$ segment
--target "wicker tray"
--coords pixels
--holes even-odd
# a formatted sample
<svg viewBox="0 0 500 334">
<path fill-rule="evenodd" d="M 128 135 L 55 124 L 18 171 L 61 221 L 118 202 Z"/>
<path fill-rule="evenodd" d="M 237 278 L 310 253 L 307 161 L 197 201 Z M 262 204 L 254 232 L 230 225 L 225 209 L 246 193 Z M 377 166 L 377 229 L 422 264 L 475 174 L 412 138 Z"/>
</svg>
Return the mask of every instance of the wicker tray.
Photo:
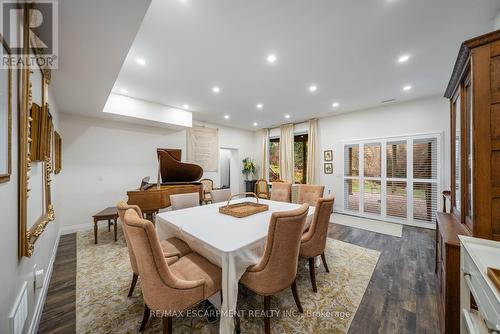
<svg viewBox="0 0 500 334">
<path fill-rule="evenodd" d="M 241 218 L 245 217 L 262 212 L 267 211 L 269 208 L 267 204 L 259 204 L 259 200 L 255 193 L 249 192 L 245 192 L 247 193 L 242 193 L 231 196 L 226 205 L 219 207 L 219 212 L 223 214 L 229 215 L 237 218 Z M 230 202 L 234 197 L 243 196 L 241 195 L 252 195 L 256 198 L 257 202 L 243 202 L 234 204 L 230 204 Z"/>
</svg>

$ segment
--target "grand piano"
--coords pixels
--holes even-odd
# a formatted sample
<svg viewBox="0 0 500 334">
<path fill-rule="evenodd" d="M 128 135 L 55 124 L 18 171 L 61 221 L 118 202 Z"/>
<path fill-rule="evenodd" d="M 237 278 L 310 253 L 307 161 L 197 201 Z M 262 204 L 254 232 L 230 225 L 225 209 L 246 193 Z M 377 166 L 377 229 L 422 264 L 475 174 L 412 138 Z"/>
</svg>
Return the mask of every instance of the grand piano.
<svg viewBox="0 0 500 334">
<path fill-rule="evenodd" d="M 181 162 L 181 150 L 175 149 L 157 149 L 158 165 L 158 178 L 157 183 L 150 183 L 144 179 L 139 189 L 127 192 L 128 200 L 128 204 L 133 205 L 138 205 L 141 209 L 143 213 L 152 218 L 160 209 L 169 207 L 171 205 L 170 200 L 170 196 L 174 194 L 190 193 L 199 192 L 200 202 L 203 197 L 203 187 L 201 182 L 196 182 L 203 176 L 203 169 L 199 166 L 195 164 L 185 163 Z"/>
</svg>

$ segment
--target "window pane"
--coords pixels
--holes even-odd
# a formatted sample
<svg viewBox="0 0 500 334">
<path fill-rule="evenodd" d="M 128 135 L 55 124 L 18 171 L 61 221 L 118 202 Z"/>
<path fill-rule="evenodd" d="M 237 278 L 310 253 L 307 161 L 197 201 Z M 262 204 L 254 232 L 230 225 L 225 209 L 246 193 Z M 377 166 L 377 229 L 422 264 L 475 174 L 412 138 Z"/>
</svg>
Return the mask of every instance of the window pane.
<svg viewBox="0 0 500 334">
<path fill-rule="evenodd" d="M 364 149 L 364 177 L 381 177 L 381 143 L 375 143 L 373 144 L 365 144 Z"/>
<path fill-rule="evenodd" d="M 344 194 L 345 208 L 351 210 L 355 211 L 359 211 L 359 181 L 357 180 L 348 179 L 344 181 Z"/>
<path fill-rule="evenodd" d="M 387 186 L 386 193 L 387 191 L 386 206 L 387 217 L 388 216 L 403 218 L 407 218 L 407 183 L 399 181 L 387 181 Z"/>
<path fill-rule="evenodd" d="M 279 139 L 271 139 L 270 141 L 269 154 L 269 179 L 271 183 L 280 179 L 279 155 Z"/>
<path fill-rule="evenodd" d="M 406 178 L 407 174 L 407 149 L 405 140 L 398 142 L 388 142 L 386 148 L 387 172 L 387 178 Z"/>
<path fill-rule="evenodd" d="M 344 149 L 345 169 L 344 167 L 345 175 L 346 176 L 359 176 L 359 145 L 346 145 Z"/>
<path fill-rule="evenodd" d="M 414 167 L 413 176 L 416 179 L 437 179 L 437 138 L 430 138 L 428 139 L 422 139 L 414 140 L 413 149 L 413 169 Z"/>
<path fill-rule="evenodd" d="M 437 188 L 436 184 L 428 182 L 415 182 L 413 185 L 413 217 L 415 220 L 419 220 L 427 222 L 435 222 L 435 214 L 437 210 Z"/>
<path fill-rule="evenodd" d="M 364 212 L 374 213 L 379 215 L 381 211 L 381 181 L 364 180 Z"/>
<path fill-rule="evenodd" d="M 305 184 L 306 182 L 307 155 L 307 151 L 308 135 L 304 134 L 305 135 L 299 135 L 294 137 L 294 183 L 300 183 Z"/>
</svg>

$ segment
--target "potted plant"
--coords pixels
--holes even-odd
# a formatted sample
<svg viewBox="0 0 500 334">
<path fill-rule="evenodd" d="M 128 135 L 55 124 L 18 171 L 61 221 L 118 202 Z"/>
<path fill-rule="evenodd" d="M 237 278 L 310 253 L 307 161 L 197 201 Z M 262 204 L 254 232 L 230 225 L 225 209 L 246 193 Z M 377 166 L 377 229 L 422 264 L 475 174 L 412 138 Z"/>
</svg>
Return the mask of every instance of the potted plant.
<svg viewBox="0 0 500 334">
<path fill-rule="evenodd" d="M 242 173 L 245 177 L 245 187 L 247 192 L 254 192 L 254 189 L 256 180 L 253 180 L 254 176 L 256 172 L 256 167 L 252 159 L 248 157 L 242 160 L 243 166 Z"/>
</svg>

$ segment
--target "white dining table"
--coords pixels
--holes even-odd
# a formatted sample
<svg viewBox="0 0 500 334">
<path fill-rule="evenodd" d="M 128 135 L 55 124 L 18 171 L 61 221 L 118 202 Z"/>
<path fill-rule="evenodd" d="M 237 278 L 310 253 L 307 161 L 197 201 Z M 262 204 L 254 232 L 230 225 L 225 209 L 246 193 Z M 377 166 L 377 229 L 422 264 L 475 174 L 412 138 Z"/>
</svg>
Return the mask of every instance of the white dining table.
<svg viewBox="0 0 500 334">
<path fill-rule="evenodd" d="M 182 239 L 195 251 L 222 269 L 222 286 L 223 302 L 220 306 L 220 298 L 210 298 L 211 302 L 220 310 L 220 320 L 219 333 L 224 334 L 234 333 L 234 318 L 236 311 L 238 296 L 238 282 L 248 267 L 258 263 L 263 254 L 268 232 L 269 221 L 273 212 L 292 210 L 298 208 L 298 204 L 287 203 L 260 199 L 259 203 L 269 204 L 269 210 L 243 218 L 237 218 L 219 213 L 219 207 L 226 204 L 225 202 L 160 213 L 156 215 L 156 229 L 161 240 L 172 237 L 176 237 Z M 310 224 L 314 211 L 314 207 L 310 207 L 305 228 Z M 235 203 L 246 201 L 256 201 L 252 198 L 242 198 L 230 202 Z"/>
</svg>

